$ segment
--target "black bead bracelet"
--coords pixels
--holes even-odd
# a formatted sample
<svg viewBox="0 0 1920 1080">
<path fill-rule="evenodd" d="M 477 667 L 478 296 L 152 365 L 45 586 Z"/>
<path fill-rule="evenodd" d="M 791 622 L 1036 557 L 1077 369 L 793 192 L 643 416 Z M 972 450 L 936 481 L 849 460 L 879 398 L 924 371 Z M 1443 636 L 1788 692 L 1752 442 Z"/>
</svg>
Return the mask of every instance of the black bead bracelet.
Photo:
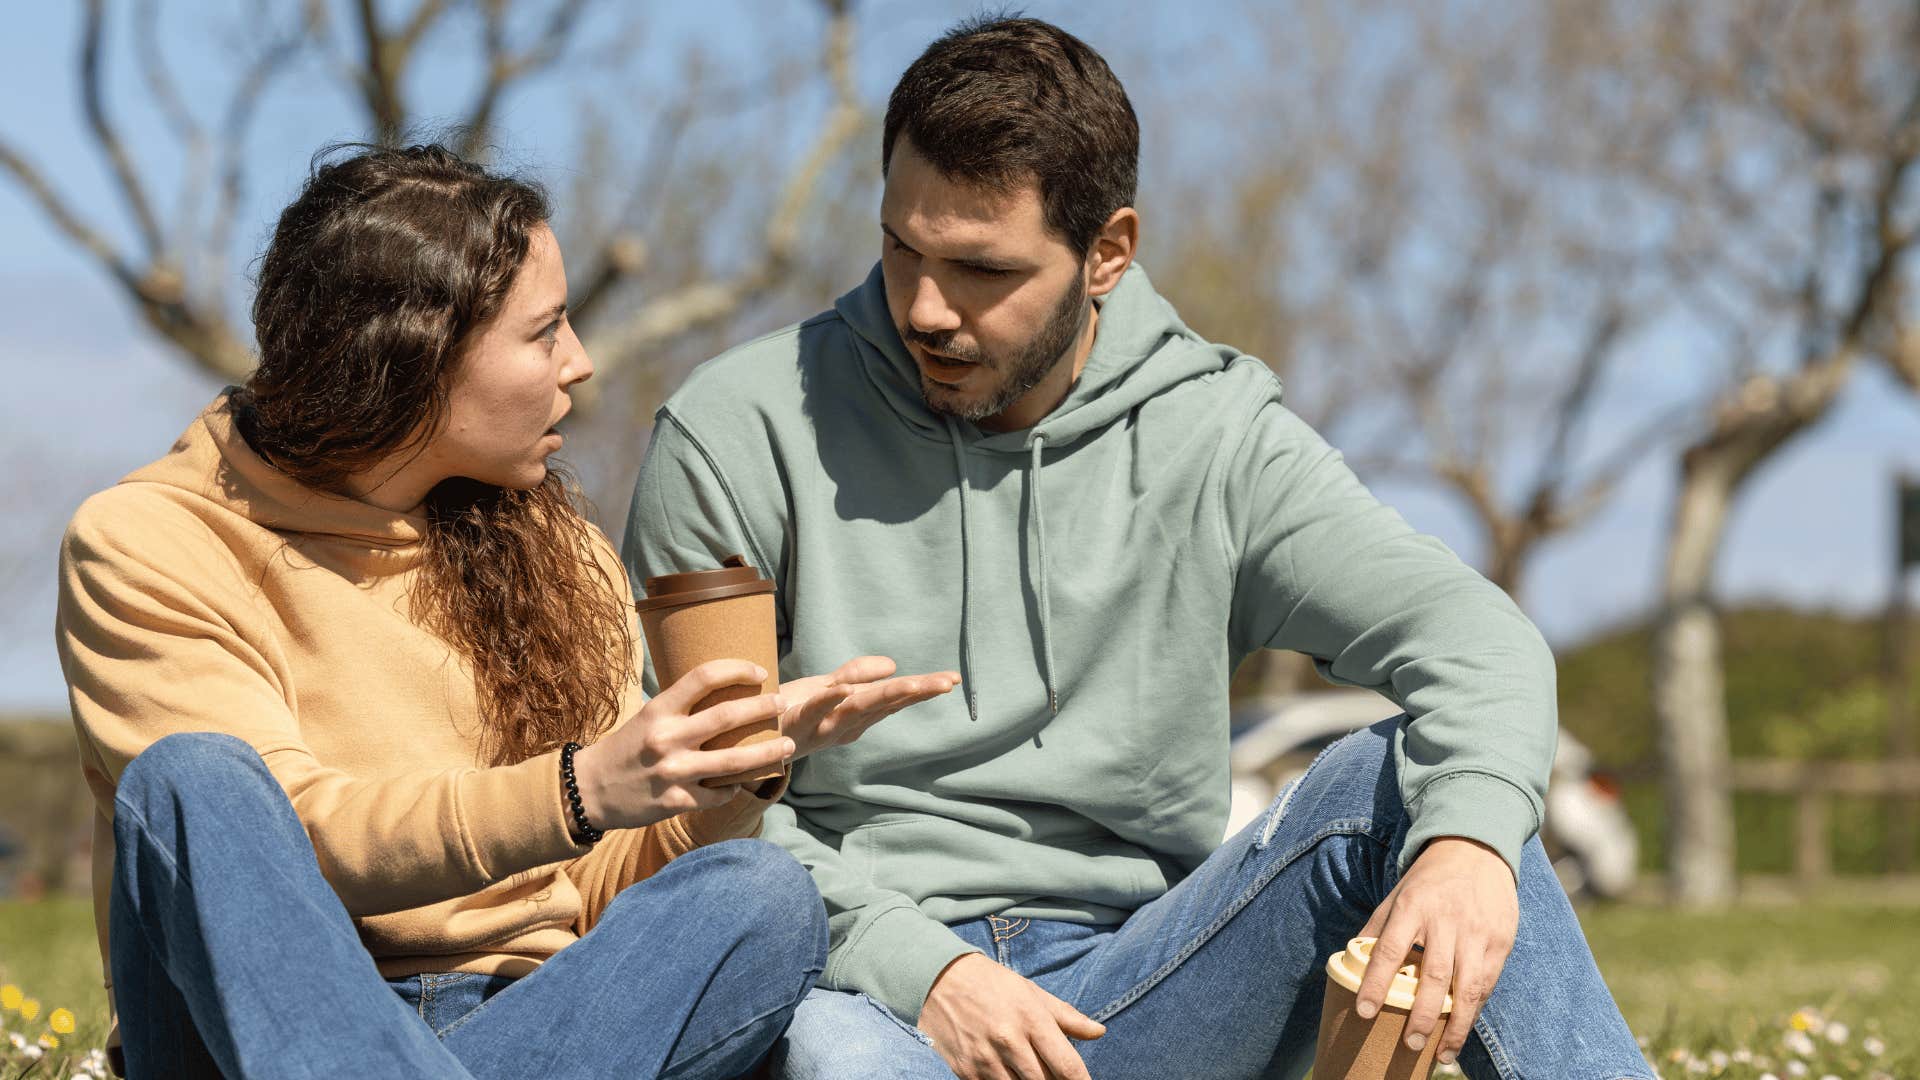
<svg viewBox="0 0 1920 1080">
<path fill-rule="evenodd" d="M 573 821 L 587 845 L 596 844 L 604 835 L 603 831 L 595 828 L 588 820 L 579 791 L 574 769 L 574 754 L 582 748 L 579 743 L 569 741 L 562 747 L 560 759 L 561 774 Z"/>
</svg>

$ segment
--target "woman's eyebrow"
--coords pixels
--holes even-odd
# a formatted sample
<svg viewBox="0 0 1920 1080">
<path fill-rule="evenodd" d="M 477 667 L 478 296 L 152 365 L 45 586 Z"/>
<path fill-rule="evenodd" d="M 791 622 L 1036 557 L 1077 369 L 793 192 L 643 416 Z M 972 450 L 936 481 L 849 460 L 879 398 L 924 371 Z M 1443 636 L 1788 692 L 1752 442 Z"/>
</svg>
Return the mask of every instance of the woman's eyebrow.
<svg viewBox="0 0 1920 1080">
<path fill-rule="evenodd" d="M 528 320 L 527 325 L 536 328 L 540 328 L 557 319 L 567 310 L 568 304 L 564 301 Z"/>
</svg>

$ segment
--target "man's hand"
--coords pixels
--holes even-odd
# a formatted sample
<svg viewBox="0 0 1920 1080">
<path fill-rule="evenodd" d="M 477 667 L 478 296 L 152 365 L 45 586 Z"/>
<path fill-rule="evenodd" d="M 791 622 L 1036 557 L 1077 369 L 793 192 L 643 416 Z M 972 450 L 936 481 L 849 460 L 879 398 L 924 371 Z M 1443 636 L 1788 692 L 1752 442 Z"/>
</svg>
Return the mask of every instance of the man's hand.
<svg viewBox="0 0 1920 1080">
<path fill-rule="evenodd" d="M 849 661 L 830 674 L 804 677 L 781 684 L 780 695 L 789 705 L 779 720 L 782 733 L 794 741 L 796 759 L 826 747 L 849 743 L 880 720 L 904 708 L 949 692 L 960 680 L 959 672 L 949 671 L 913 676 L 892 677 L 896 664 L 884 656 L 862 656 Z"/>
<path fill-rule="evenodd" d="M 1368 1019 L 1377 1013 L 1391 981 L 1416 943 L 1422 945 L 1421 976 L 1405 1031 L 1406 1044 L 1417 1052 L 1433 1037 L 1439 1011 L 1450 985 L 1455 999 L 1436 1057 L 1448 1064 L 1458 1055 L 1511 950 L 1519 921 L 1516 879 L 1503 859 L 1486 845 L 1461 837 L 1443 837 L 1430 841 L 1360 933 L 1378 939 L 1357 995 L 1356 1012 Z"/>
<path fill-rule="evenodd" d="M 1106 1028 L 1025 978 L 979 953 L 956 958 L 936 979 L 922 1008 L 918 1026 L 932 1039 L 935 1048 L 961 1080 L 1090 1080 L 1088 1071 L 1069 1039 L 1097 1039 Z"/>
</svg>

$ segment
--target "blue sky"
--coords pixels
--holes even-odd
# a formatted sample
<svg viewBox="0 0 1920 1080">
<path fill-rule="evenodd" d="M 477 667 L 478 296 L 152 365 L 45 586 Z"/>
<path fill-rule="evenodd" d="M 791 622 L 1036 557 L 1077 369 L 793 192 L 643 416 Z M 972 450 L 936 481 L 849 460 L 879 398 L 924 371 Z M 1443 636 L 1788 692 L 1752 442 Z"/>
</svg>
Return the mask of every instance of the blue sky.
<svg viewBox="0 0 1920 1080">
<path fill-rule="evenodd" d="M 9 181 L 0 182 L 0 365 L 10 389 L 0 404 L 0 464 L 19 480 L 0 486 L 10 539 L 36 552 L 24 576 L 0 600 L 0 709 L 62 709 L 63 691 L 51 643 L 53 549 L 61 523 L 87 494 L 162 452 L 218 386 L 150 336 L 110 282 L 50 228 Z M 1890 584 L 1891 482 L 1902 469 L 1920 476 L 1920 405 L 1876 369 L 1866 369 L 1820 428 L 1775 457 L 1739 503 L 1717 575 L 1723 594 L 1731 600 L 1776 599 L 1802 606 L 1867 610 L 1884 602 Z M 1534 564 L 1522 589 L 1528 610 L 1558 644 L 1643 614 L 1655 596 L 1672 485 L 1672 462 L 1655 458 L 1636 471 L 1604 515 L 1581 533 L 1553 542 Z M 88 145 L 69 73 L 77 37 L 77 5 L 44 4 L 9 13 L 9 33 L 0 39 L 0 136 L 27 150 L 77 206 L 117 208 L 100 219 L 118 236 L 127 234 L 104 169 Z M 1183 77 L 1198 59 L 1231 58 L 1248 40 L 1229 21 L 1237 6 L 1207 7 L 1199 19 L 1186 4 L 1102 6 L 1103 19 L 1090 26 L 1085 5 L 1032 3 L 1028 12 L 1057 20 L 1103 50 L 1128 81 Z M 256 188 L 235 235 L 245 251 L 257 251 L 273 212 L 296 186 L 316 145 L 355 134 L 345 103 L 310 78 L 276 88 L 262 111 L 267 120 L 248 147 Z M 644 47 L 670 57 L 687 41 L 699 41 L 723 68 L 748 66 L 783 39 L 811 39 L 819 22 L 808 6 L 744 2 L 655 6 Z M 926 40 L 969 7 L 882 0 L 864 5 L 858 68 L 862 93 L 875 102 Z M 502 135 L 513 158 L 550 176 L 572 157 L 578 85 L 549 85 L 512 101 L 502 117 Z M 169 6 L 167 44 L 188 97 L 211 102 L 233 44 L 217 35 L 243 3 Z M 1480 555 L 1469 523 L 1451 500 L 1419 488 L 1381 482 L 1376 490 L 1472 561 Z M 114 100 L 125 104 L 123 124 L 138 157 L 166 163 L 160 174 L 172 181 L 168 144 L 127 65 L 115 67 Z M 1680 363 L 1656 341 L 1632 364 L 1633 379 L 1673 382 Z M 439 86 L 460 87 L 468 74 L 453 62 L 429 63 L 420 96 L 431 109 Z M 1155 179 L 1170 163 L 1143 162 L 1143 214 L 1178 212 L 1153 203 Z M 1623 402 L 1637 397 L 1630 386 L 1615 389 Z"/>
</svg>

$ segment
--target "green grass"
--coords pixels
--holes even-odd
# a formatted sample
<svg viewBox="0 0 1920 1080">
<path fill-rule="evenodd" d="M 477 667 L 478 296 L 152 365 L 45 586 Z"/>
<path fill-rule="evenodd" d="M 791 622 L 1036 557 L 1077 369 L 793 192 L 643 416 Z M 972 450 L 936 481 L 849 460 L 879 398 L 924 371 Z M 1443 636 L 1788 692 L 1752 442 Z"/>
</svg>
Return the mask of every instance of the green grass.
<svg viewBox="0 0 1920 1080">
<path fill-rule="evenodd" d="M 1893 1076 L 1920 1076 L 1920 964 L 1920 909 L 1875 907 L 1839 893 L 1792 907 L 1744 907 L 1713 915 L 1683 914 L 1650 907 L 1595 907 L 1582 913 L 1593 951 L 1631 1026 L 1649 1041 L 1648 1052 L 1671 1078 L 1689 1075 L 1671 1056 L 1676 1050 L 1705 1061 L 1715 1050 L 1729 1055 L 1723 1078 L 1758 1077 L 1763 1068 L 1731 1060 L 1739 1050 L 1773 1059 L 1773 1071 L 1785 1077 L 1782 1042 L 1794 1011 L 1811 1007 L 1822 1021 L 1843 1023 L 1850 1030 L 1844 1046 L 1820 1037 L 1810 1075 L 1870 1076 L 1877 1069 Z M 105 1034 L 105 1015 L 89 903 L 83 899 L 66 898 L 33 902 L 0 902 L 0 982 L 17 984 L 49 1009 L 64 1005 L 79 1015 L 79 1030 L 68 1046 L 95 1046 Z M 1888 1044 L 1882 1057 L 1868 1058 L 1861 1045 L 1869 1035 Z M 10 1031 L 29 1027 L 10 1013 L 0 1019 Z"/>
<path fill-rule="evenodd" d="M 1920 909 L 1875 907 L 1837 894 L 1792 907 L 1740 908 L 1713 915 L 1685 915 L 1658 908 L 1630 907 L 1595 908 L 1582 915 L 1599 966 L 1632 1028 L 1649 1041 L 1649 1054 L 1669 1077 L 1688 1075 L 1683 1063 L 1673 1061 L 1676 1052 L 1704 1060 L 1713 1050 L 1732 1055 L 1741 1050 L 1772 1058 L 1772 1071 L 1785 1077 L 1783 1045 L 1794 1011 L 1807 1008 L 1821 1021 L 1843 1024 L 1848 1036 L 1842 1045 L 1820 1036 L 1810 1075 L 1868 1076 L 1877 1070 L 1899 1077 L 1920 1074 Z M 1766 1069 L 1735 1063 L 1718 1076 L 1755 1077 Z M 1872 1057 L 1861 1047 L 1868 1036 L 1886 1043 L 1884 1055 Z"/>
<path fill-rule="evenodd" d="M 99 952 L 94 933 L 91 902 L 86 898 L 64 897 L 29 902 L 0 900 L 0 984 L 14 984 L 42 1005 L 37 1020 L 28 1023 L 16 1012 L 0 1013 L 0 1027 L 32 1040 L 44 1032 L 52 1009 L 65 1007 L 77 1017 L 77 1030 L 29 1076 L 68 1077 L 74 1073 L 73 1058 L 87 1049 L 101 1046 L 107 1032 L 107 1015 Z M 7 1067 L 20 1061 L 0 1042 L 0 1074 L 11 1079 L 17 1071 Z"/>
</svg>

